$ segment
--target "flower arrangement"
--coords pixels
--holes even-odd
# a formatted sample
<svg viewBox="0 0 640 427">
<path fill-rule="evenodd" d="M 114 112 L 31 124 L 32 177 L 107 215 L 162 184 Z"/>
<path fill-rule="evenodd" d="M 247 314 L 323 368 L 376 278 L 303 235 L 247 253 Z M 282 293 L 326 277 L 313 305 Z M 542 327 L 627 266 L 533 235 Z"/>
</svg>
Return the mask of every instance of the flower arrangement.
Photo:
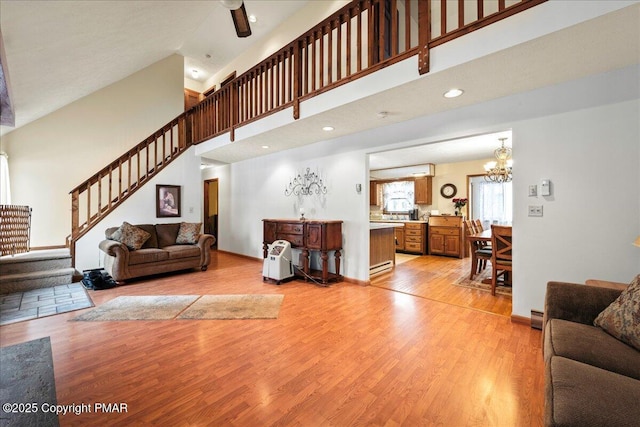
<svg viewBox="0 0 640 427">
<path fill-rule="evenodd" d="M 455 214 L 457 215 L 461 215 L 462 213 L 462 208 L 468 203 L 468 199 L 466 198 L 455 198 L 451 201 L 454 203 L 455 209 Z"/>
</svg>

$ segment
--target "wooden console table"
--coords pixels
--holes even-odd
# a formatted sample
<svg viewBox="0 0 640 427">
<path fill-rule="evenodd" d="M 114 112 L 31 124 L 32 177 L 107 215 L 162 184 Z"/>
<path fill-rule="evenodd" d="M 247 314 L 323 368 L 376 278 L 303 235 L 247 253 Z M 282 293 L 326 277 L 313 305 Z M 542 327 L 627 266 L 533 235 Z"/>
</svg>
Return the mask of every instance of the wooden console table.
<svg viewBox="0 0 640 427">
<path fill-rule="evenodd" d="M 323 284 L 327 284 L 330 280 L 341 281 L 340 268 L 340 261 L 342 245 L 342 221 L 334 220 L 303 220 L 281 219 L 263 219 L 264 232 L 263 237 L 263 257 L 267 258 L 268 245 L 277 240 L 285 240 L 291 243 L 292 248 L 298 248 L 302 249 L 303 270 L 305 274 L 321 280 Z M 322 272 L 311 271 L 309 265 L 309 255 L 312 250 L 321 252 Z M 329 273 L 328 268 L 328 251 L 335 251 L 335 273 Z"/>
</svg>

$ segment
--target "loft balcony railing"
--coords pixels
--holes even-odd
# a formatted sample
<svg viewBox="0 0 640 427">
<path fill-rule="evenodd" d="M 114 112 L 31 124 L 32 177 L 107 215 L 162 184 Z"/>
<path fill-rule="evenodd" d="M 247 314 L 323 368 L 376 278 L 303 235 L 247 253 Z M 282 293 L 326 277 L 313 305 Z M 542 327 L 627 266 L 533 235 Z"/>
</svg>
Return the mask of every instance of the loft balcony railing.
<svg viewBox="0 0 640 427">
<path fill-rule="evenodd" d="M 190 146 L 229 132 L 231 141 L 235 140 L 235 129 L 281 110 L 292 107 L 294 119 L 298 119 L 300 102 L 379 70 L 413 55 L 418 55 L 419 72 L 423 74 L 429 71 L 429 49 L 459 37 L 542 3 L 547 0 L 354 0 L 287 45 L 231 81 L 185 112 L 71 191 L 72 207 L 71 251 L 73 256 L 75 242 L 152 177 Z"/>
</svg>

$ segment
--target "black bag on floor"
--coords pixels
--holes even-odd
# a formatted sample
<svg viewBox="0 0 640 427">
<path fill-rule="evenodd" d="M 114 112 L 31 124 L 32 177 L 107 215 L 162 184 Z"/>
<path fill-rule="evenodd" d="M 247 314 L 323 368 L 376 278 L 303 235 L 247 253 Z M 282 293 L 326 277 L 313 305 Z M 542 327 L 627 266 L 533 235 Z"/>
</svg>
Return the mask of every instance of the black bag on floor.
<svg viewBox="0 0 640 427">
<path fill-rule="evenodd" d="M 116 283 L 110 275 L 103 269 L 93 269 L 91 270 L 84 270 L 82 282 L 85 288 L 93 290 L 98 290 L 109 289 L 115 287 Z"/>
</svg>

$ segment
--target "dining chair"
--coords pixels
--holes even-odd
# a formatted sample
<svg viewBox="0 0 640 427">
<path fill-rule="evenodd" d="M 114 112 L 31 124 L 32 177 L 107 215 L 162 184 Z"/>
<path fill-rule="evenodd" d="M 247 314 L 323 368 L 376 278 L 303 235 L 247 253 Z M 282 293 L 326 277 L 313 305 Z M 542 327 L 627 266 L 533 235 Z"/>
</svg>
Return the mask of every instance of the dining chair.
<svg viewBox="0 0 640 427">
<path fill-rule="evenodd" d="M 492 258 L 491 256 L 492 269 L 491 294 L 495 295 L 498 276 L 502 275 L 506 278 L 511 275 L 506 272 L 512 273 L 512 227 L 510 226 L 491 225 L 492 235 Z"/>
<path fill-rule="evenodd" d="M 486 263 L 491 257 L 491 251 L 481 245 L 485 242 L 477 241 L 469 241 L 471 257 L 472 258 L 470 276 L 470 280 L 473 280 L 474 275 L 479 273 L 486 268 Z M 474 226 L 474 222 L 470 220 L 464 220 L 466 232 L 467 235 L 475 234 L 479 232 Z"/>
</svg>

